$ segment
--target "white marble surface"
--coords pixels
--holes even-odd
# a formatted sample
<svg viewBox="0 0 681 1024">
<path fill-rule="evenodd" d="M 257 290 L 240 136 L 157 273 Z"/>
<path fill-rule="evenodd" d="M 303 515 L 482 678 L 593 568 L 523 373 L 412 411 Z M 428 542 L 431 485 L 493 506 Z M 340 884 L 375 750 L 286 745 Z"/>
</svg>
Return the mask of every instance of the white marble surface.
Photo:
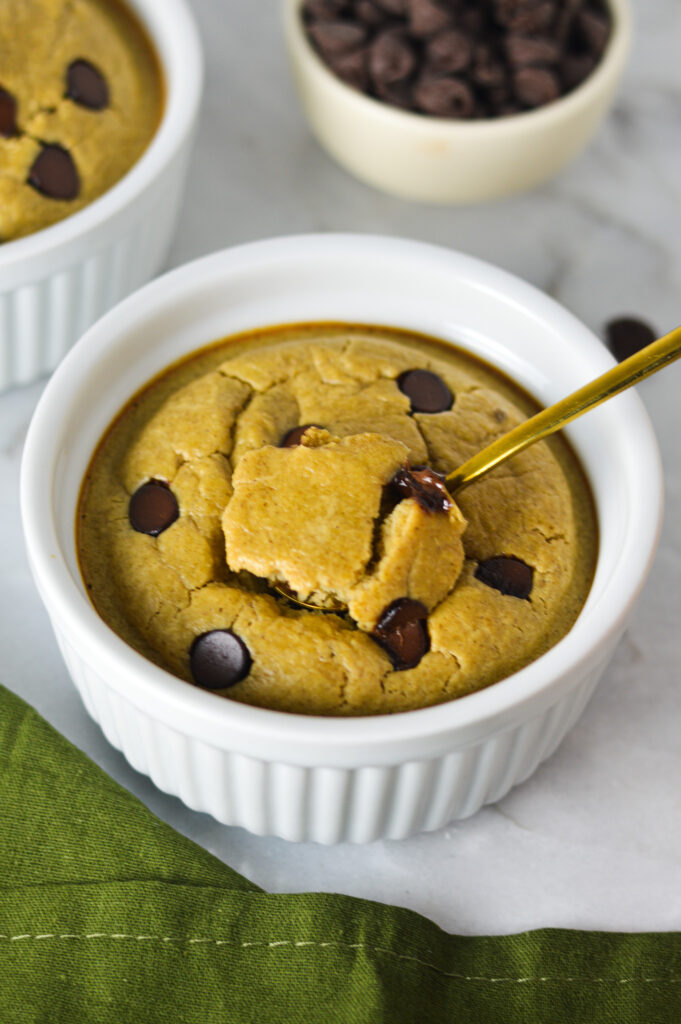
<svg viewBox="0 0 681 1024">
<path fill-rule="evenodd" d="M 333 890 L 405 905 L 426 914 L 448 929 L 465 933 L 507 932 L 544 925 L 636 930 L 681 928 L 681 632 L 678 627 L 681 598 L 681 457 L 679 450 L 680 364 L 640 388 L 660 438 L 667 479 L 666 523 L 658 556 L 635 617 L 597 694 L 559 752 L 526 784 L 471 819 L 409 841 L 323 848 L 257 838 L 189 810 L 132 770 L 87 717 L 69 681 L 29 575 L 23 549 L 18 498 L 19 461 L 27 425 L 42 387 L 38 385 L 0 396 L 0 678 L 161 817 L 268 890 Z M 403 235 L 450 245 L 500 264 L 550 292 L 598 332 L 609 317 L 627 312 L 647 318 L 661 333 L 681 322 L 681 61 L 681 8 L 676 0 L 635 0 L 637 28 L 633 57 L 615 109 L 589 150 L 554 182 L 523 197 L 467 209 L 426 208 L 388 198 L 356 182 L 331 163 L 307 133 L 286 69 L 276 5 L 243 0 L 193 0 L 206 48 L 208 71 L 204 113 L 184 213 L 169 266 L 232 243 L 288 232 L 341 229 Z"/>
</svg>

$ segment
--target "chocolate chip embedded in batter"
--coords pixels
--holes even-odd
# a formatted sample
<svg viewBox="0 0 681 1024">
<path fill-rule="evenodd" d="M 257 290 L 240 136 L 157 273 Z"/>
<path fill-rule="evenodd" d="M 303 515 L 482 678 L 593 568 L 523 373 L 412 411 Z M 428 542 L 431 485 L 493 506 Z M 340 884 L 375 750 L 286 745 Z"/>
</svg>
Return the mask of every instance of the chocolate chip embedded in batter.
<svg viewBox="0 0 681 1024">
<path fill-rule="evenodd" d="M 8 91 L 0 87 L 0 136 L 7 137 L 11 137 L 17 133 L 17 124 L 16 120 L 17 108 L 17 102 L 15 97 Z"/>
<path fill-rule="evenodd" d="M 130 524 L 135 531 L 156 537 L 163 532 L 175 522 L 179 515 L 178 503 L 173 493 L 165 482 L 152 480 L 139 487 L 131 497 L 128 511 Z"/>
<path fill-rule="evenodd" d="M 606 335 L 608 345 L 616 359 L 620 362 L 640 351 L 649 344 L 656 340 L 656 333 L 647 323 L 632 317 L 624 317 L 611 320 L 606 326 Z"/>
<path fill-rule="evenodd" d="M 427 609 L 421 602 L 408 598 L 402 598 L 393 602 L 384 610 L 371 635 L 376 642 L 385 650 L 391 660 L 395 670 L 400 671 L 415 667 L 431 647 L 427 627 Z"/>
<path fill-rule="evenodd" d="M 400 389 L 411 401 L 411 412 L 436 413 L 448 410 L 453 406 L 454 396 L 440 376 L 428 370 L 417 369 L 403 372 L 396 380 Z"/>
<path fill-rule="evenodd" d="M 322 429 L 318 424 L 303 424 L 288 431 L 281 440 L 278 447 L 282 448 L 295 447 L 301 444 L 304 435 L 309 428 L 315 427 Z"/>
<path fill-rule="evenodd" d="M 78 172 L 74 162 L 69 152 L 57 144 L 45 144 L 34 161 L 29 172 L 27 183 L 37 191 L 48 198 L 60 200 L 73 200 L 78 196 L 80 189 L 80 182 Z"/>
<path fill-rule="evenodd" d="M 445 477 L 428 467 L 412 467 L 406 466 L 399 469 L 390 482 L 389 487 L 398 493 L 401 498 L 413 498 L 426 510 L 430 512 L 446 512 L 454 505 L 444 483 Z"/>
<path fill-rule="evenodd" d="M 193 678 L 198 685 L 207 689 L 216 690 L 231 687 L 243 679 L 249 674 L 252 664 L 252 657 L 244 641 L 231 630 L 221 629 L 203 633 L 195 639 L 190 650 L 190 665 Z"/>
<path fill-rule="evenodd" d="M 65 96 L 79 105 L 91 110 L 100 110 L 106 108 L 109 104 L 109 89 L 107 81 L 101 71 L 86 59 L 77 59 L 70 64 L 67 70 L 67 83 Z"/>
<path fill-rule="evenodd" d="M 532 590 L 534 569 L 519 559 L 513 556 L 496 556 L 479 563 L 474 575 L 481 582 L 499 591 L 504 595 L 527 600 Z"/>
</svg>

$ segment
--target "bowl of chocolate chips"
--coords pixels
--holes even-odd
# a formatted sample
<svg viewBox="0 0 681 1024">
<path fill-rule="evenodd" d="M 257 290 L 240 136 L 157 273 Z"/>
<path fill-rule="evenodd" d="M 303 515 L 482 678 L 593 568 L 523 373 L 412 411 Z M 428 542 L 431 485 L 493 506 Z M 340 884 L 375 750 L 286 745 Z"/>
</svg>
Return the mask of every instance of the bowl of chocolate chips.
<svg viewBox="0 0 681 1024">
<path fill-rule="evenodd" d="M 528 189 L 552 177 L 587 145 L 610 106 L 630 48 L 631 22 L 628 0 L 285 0 L 285 36 L 297 87 L 313 132 L 324 148 L 344 167 L 365 182 L 406 199 L 444 203 L 465 203 L 492 199 Z"/>
</svg>

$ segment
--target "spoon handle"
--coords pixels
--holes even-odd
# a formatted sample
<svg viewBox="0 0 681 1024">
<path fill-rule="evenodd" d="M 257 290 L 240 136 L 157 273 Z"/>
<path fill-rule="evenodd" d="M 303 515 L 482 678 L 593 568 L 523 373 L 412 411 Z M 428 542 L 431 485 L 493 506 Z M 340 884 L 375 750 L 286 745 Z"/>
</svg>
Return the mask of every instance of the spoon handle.
<svg viewBox="0 0 681 1024">
<path fill-rule="evenodd" d="M 591 409 L 655 373 L 681 356 L 681 327 L 678 327 L 567 397 L 533 416 L 479 452 L 447 476 L 445 482 L 449 491 L 453 494 L 534 443 L 549 436 Z"/>
</svg>

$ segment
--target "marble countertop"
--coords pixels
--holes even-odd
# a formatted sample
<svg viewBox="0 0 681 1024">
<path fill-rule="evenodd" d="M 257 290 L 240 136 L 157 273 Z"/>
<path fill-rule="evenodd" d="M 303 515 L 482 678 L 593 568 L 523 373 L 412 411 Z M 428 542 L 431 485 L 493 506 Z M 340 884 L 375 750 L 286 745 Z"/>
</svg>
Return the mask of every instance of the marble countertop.
<svg viewBox="0 0 681 1024">
<path fill-rule="evenodd" d="M 0 395 L 0 643 L 2 679 L 161 818 L 270 891 L 332 890 L 404 905 L 427 915 L 449 930 L 470 934 L 510 932 L 544 925 L 630 930 L 681 929 L 681 633 L 677 625 L 681 598 L 681 455 L 679 449 L 680 364 L 639 387 L 660 439 L 667 482 L 666 521 L 657 559 L 630 626 L 592 702 L 559 750 L 529 781 L 472 818 L 407 841 L 326 848 L 255 837 L 191 811 L 130 768 L 86 714 L 69 679 L 29 574 L 23 547 L 18 498 L 19 466 L 24 436 L 42 384 Z M 634 50 L 616 106 L 589 149 L 555 181 L 522 197 L 469 208 L 425 207 L 393 199 L 360 184 L 334 165 L 311 138 L 296 101 L 283 52 L 277 6 L 244 0 L 191 0 L 200 25 L 207 56 L 207 90 L 184 211 L 168 265 L 172 266 L 233 243 L 284 233 L 343 230 L 410 236 L 457 248 L 505 267 L 550 293 L 598 333 L 609 318 L 627 313 L 647 319 L 661 334 L 681 322 L 681 135 L 679 127 L 681 7 L 675 0 L 634 0 L 636 31 Z"/>
</svg>

